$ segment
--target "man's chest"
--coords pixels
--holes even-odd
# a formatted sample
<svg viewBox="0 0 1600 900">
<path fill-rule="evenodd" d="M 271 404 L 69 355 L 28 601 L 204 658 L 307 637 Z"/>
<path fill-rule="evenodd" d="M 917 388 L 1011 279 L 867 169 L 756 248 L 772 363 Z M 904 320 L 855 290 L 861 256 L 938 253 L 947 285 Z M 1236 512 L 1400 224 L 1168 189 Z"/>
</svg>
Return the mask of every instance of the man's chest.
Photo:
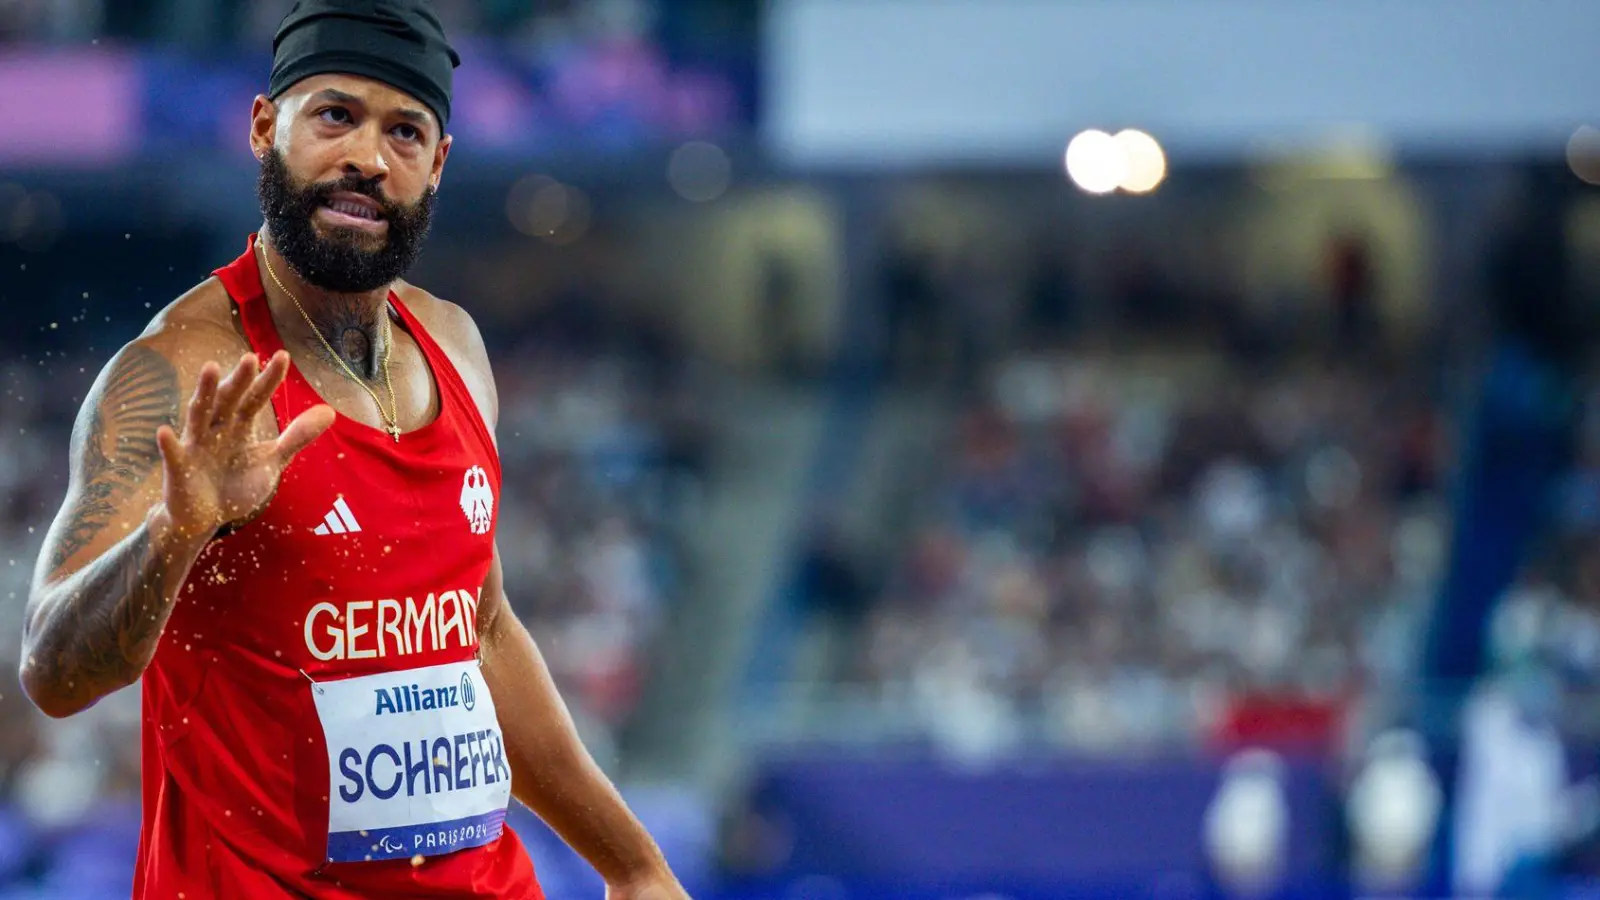
<svg viewBox="0 0 1600 900">
<path fill-rule="evenodd" d="M 231 650 L 320 678 L 430 665 L 475 655 L 478 597 L 493 557 L 493 529 L 498 489 L 487 467 L 467 453 L 438 453 L 425 460 L 387 457 L 329 434 L 294 461 L 269 505 L 256 520 L 207 547 L 185 582 L 188 605 L 214 623 Z"/>
</svg>

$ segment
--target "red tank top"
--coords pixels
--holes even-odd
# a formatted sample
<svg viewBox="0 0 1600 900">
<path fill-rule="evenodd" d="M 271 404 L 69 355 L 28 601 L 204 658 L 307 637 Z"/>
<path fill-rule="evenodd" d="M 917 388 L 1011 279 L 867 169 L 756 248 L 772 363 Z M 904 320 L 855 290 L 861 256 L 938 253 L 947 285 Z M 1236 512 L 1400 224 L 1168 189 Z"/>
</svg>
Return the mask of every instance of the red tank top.
<svg viewBox="0 0 1600 900">
<path fill-rule="evenodd" d="M 395 442 L 387 433 L 342 416 L 290 464 L 275 496 L 257 520 L 209 544 L 192 568 L 143 683 L 143 826 L 134 898 L 263 898 L 542 897 L 529 858 L 515 834 L 503 826 L 510 776 L 491 698 L 477 666 L 476 609 L 491 562 L 501 471 L 491 436 L 453 364 L 393 292 L 388 301 L 422 350 L 439 390 L 438 418 Z M 264 296 L 252 238 L 243 256 L 215 272 L 234 301 L 253 350 L 265 358 L 282 347 Z M 280 428 L 322 399 L 294 367 L 271 400 Z"/>
</svg>

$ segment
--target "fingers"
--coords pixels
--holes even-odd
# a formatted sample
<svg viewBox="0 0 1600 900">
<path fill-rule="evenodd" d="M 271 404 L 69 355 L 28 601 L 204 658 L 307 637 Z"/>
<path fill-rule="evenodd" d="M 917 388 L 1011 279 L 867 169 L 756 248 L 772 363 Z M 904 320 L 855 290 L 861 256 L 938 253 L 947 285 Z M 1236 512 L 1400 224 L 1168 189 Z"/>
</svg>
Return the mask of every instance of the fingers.
<svg viewBox="0 0 1600 900">
<path fill-rule="evenodd" d="M 207 362 L 201 368 L 194 393 L 188 406 L 184 434 L 191 439 L 195 439 L 209 428 L 213 419 L 219 368 L 214 362 Z"/>
<path fill-rule="evenodd" d="M 287 374 L 290 360 L 289 354 L 284 350 L 278 350 L 245 392 L 240 400 L 238 411 L 240 418 L 246 421 L 253 419 L 270 399 Z"/>
<path fill-rule="evenodd" d="M 216 408 L 213 421 L 223 426 L 235 425 L 234 417 L 240 406 L 242 399 L 255 380 L 260 369 L 259 359 L 255 353 L 248 353 L 242 356 L 234 369 L 218 388 Z"/>
<path fill-rule="evenodd" d="M 288 372 L 289 353 L 279 350 L 264 369 L 255 353 L 246 353 L 224 380 L 220 375 L 220 367 L 214 362 L 208 362 L 202 367 L 186 419 L 185 436 L 195 438 L 215 428 L 229 428 L 250 424 Z"/>
<path fill-rule="evenodd" d="M 158 449 L 168 471 L 175 470 L 179 467 L 182 452 L 181 441 L 171 426 L 163 424 L 158 429 L 155 436 Z"/>
<path fill-rule="evenodd" d="M 329 428 L 335 420 L 334 410 L 326 404 L 322 404 L 305 411 L 291 422 L 276 439 L 275 448 L 282 463 L 287 464 L 292 458 Z"/>
</svg>

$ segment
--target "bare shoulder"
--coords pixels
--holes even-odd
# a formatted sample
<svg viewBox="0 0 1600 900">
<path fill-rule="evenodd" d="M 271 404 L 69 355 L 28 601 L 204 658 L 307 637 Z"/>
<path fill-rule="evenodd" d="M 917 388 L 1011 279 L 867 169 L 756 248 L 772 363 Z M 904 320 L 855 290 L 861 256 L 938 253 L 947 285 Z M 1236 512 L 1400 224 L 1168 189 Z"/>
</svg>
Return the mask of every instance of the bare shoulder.
<svg viewBox="0 0 1600 900">
<path fill-rule="evenodd" d="M 131 346 L 142 346 L 162 354 L 183 375 L 186 382 L 192 382 L 205 362 L 214 361 L 226 370 L 250 349 L 234 304 L 218 280 L 212 278 L 198 285 L 175 300 L 158 313 Z"/>
<path fill-rule="evenodd" d="M 158 312 L 139 335 L 120 349 L 106 364 L 85 402 L 86 407 L 126 401 L 117 393 L 134 385 L 154 389 L 159 381 L 161 395 L 193 388 L 204 362 L 214 361 L 225 370 L 251 349 L 232 311 L 233 304 L 219 283 L 212 278 L 185 293 Z"/>
<path fill-rule="evenodd" d="M 156 433 L 163 424 L 177 427 L 184 397 L 192 391 L 206 360 L 229 366 L 248 350 L 248 343 L 229 321 L 231 303 L 218 285 L 208 282 L 197 286 L 159 312 L 140 335 L 125 345 L 105 364 L 85 398 L 73 428 L 68 493 L 46 539 L 46 552 L 41 554 L 38 577 L 65 572 L 69 563 L 91 559 L 135 527 L 159 496 L 160 482 Z"/>
<path fill-rule="evenodd" d="M 474 368 L 487 368 L 488 360 L 480 330 L 469 312 L 457 304 L 439 297 L 423 289 L 405 282 L 400 282 L 395 289 L 407 306 L 440 345 L 455 358 L 459 354 Z"/>
<path fill-rule="evenodd" d="M 152 454 L 154 433 L 159 424 L 175 424 L 180 396 L 192 390 L 205 363 L 213 360 L 226 372 L 250 347 L 230 312 L 233 305 L 220 285 L 214 279 L 201 283 L 160 310 L 143 331 L 108 360 L 86 398 L 78 420 L 78 436 L 84 439 L 104 430 L 130 433 L 138 440 L 150 439 Z"/>
<path fill-rule="evenodd" d="M 488 355 L 480 330 L 473 318 L 464 308 L 407 282 L 398 282 L 394 289 L 397 294 L 448 356 L 477 402 L 492 431 L 498 418 L 498 396 Z"/>
<path fill-rule="evenodd" d="M 92 451 L 92 445 L 109 435 L 122 450 L 137 444 L 146 461 L 154 459 L 154 434 L 160 424 L 176 424 L 181 398 L 193 391 L 205 362 L 215 362 L 226 373 L 250 348 L 231 312 L 233 305 L 220 285 L 211 280 L 197 286 L 158 312 L 141 334 L 129 342 L 107 361 L 85 399 L 75 429 L 75 442 L 80 449 Z"/>
</svg>

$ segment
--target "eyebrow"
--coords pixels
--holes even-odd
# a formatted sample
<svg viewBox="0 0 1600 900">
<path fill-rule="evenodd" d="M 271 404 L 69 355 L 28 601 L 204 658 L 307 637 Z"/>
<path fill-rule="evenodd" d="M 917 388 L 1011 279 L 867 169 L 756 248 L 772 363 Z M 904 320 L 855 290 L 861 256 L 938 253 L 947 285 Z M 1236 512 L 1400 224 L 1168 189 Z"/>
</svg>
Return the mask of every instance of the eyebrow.
<svg viewBox="0 0 1600 900">
<path fill-rule="evenodd" d="M 365 107 L 365 102 L 359 97 L 334 88 L 326 88 L 313 95 L 313 100 L 321 102 L 333 102 L 356 106 Z M 415 124 L 425 125 L 432 122 L 432 116 L 427 112 L 414 108 L 402 107 L 394 113 L 399 117 Z"/>
</svg>

